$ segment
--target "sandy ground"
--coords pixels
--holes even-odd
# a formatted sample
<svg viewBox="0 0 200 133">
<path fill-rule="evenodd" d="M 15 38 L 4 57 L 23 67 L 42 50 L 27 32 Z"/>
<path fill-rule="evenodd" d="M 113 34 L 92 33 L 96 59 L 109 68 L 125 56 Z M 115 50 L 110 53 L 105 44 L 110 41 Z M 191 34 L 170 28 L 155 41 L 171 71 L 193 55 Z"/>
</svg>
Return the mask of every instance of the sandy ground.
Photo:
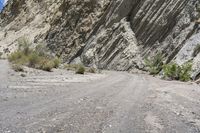
<svg viewBox="0 0 200 133">
<path fill-rule="evenodd" d="M 200 89 L 199 85 L 192 83 L 171 82 L 158 79 L 147 75 L 137 74 L 131 74 L 124 72 L 104 72 L 101 74 L 96 74 L 76 75 L 72 72 L 63 70 L 56 70 L 51 73 L 35 70 L 29 70 L 25 77 L 20 76 L 20 73 L 16 73 L 9 69 L 8 63 L 5 61 L 0 61 L 0 133 L 76 133 L 85 133 L 200 133 Z"/>
</svg>

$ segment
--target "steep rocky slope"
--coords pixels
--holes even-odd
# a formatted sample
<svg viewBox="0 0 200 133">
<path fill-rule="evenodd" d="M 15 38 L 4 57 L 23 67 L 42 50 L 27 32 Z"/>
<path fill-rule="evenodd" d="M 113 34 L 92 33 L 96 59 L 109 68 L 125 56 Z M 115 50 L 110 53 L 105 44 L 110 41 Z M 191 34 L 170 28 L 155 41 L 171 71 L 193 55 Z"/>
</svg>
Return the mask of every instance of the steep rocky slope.
<svg viewBox="0 0 200 133">
<path fill-rule="evenodd" d="M 16 48 L 16 41 L 19 37 L 26 36 L 36 43 L 44 43 L 50 48 L 52 52 L 61 57 L 68 63 L 81 61 L 88 65 L 96 64 L 100 68 L 123 70 L 127 70 L 135 68 L 143 69 L 142 60 L 145 56 L 151 56 L 160 51 L 166 56 L 166 62 L 173 60 L 180 64 L 192 59 L 194 60 L 194 76 L 198 75 L 200 63 L 200 54 L 193 58 L 192 54 L 196 45 L 200 44 L 199 23 L 199 0 L 113 0 L 48 0 L 44 1 L 32 0 L 10 0 L 4 11 L 0 14 L 0 51 L 9 52 Z"/>
</svg>

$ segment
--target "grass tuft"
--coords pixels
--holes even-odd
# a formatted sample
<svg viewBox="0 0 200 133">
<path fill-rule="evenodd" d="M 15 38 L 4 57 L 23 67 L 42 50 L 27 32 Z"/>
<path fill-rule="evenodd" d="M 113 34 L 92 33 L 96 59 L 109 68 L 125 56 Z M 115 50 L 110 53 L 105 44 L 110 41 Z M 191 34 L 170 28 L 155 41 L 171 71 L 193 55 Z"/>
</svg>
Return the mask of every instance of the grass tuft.
<svg viewBox="0 0 200 133">
<path fill-rule="evenodd" d="M 53 60 L 54 66 L 52 67 L 57 68 L 58 68 L 61 62 L 59 58 L 56 58 Z"/>
<path fill-rule="evenodd" d="M 85 67 L 83 65 L 79 65 L 76 70 L 76 74 L 84 74 L 85 72 Z"/>
</svg>

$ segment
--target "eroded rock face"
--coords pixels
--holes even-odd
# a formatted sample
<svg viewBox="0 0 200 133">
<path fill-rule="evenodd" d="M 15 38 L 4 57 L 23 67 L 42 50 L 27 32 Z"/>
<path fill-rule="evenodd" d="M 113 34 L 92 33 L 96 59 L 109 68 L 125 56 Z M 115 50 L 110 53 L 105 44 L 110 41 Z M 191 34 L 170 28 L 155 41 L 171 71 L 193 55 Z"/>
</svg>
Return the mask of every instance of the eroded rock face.
<svg viewBox="0 0 200 133">
<path fill-rule="evenodd" d="M 66 1 L 64 0 L 61 5 L 58 12 L 56 17 L 51 23 L 51 27 L 46 38 L 49 48 L 58 55 L 64 58 L 65 61 L 70 62 L 74 59 L 75 56 L 79 56 L 78 52 L 79 53 L 85 45 L 86 40 L 89 38 L 93 29 L 105 11 L 110 2 L 109 0 L 78 0 Z"/>
<path fill-rule="evenodd" d="M 199 28 L 199 0 L 80 0 L 49 0 L 45 1 L 25 0 L 14 0 L 9 2 L 6 8 L 1 15 L 0 24 L 1 29 L 0 32 L 0 51 L 7 49 L 11 52 L 14 47 L 18 38 L 25 35 L 30 37 L 35 43 L 41 42 L 45 42 L 51 51 L 57 55 L 63 58 L 65 62 L 69 63 L 75 60 L 80 60 L 86 65 L 95 65 L 100 68 L 120 70 L 129 70 L 136 67 L 137 68 L 143 69 L 142 60 L 145 56 L 151 56 L 161 51 L 166 57 L 166 63 L 174 60 L 181 64 L 189 60 L 194 59 L 194 64 L 198 64 L 198 57 L 192 57 L 191 54 L 197 44 L 200 43 L 198 38 Z M 197 67 L 195 72 L 199 71 Z"/>
<path fill-rule="evenodd" d="M 98 65 L 99 68 L 103 68 L 119 70 L 128 70 L 132 68 L 136 62 L 134 62 L 137 57 L 138 57 L 139 53 L 138 54 L 139 49 L 135 35 L 131 29 L 130 27 L 130 23 L 127 22 L 126 19 L 122 19 L 119 23 L 115 23 L 115 24 L 108 28 L 103 28 L 99 31 L 97 35 L 93 37 L 88 40 L 87 44 L 84 49 L 84 50 L 81 55 L 81 57 L 82 61 L 86 64 L 94 64 Z"/>
<path fill-rule="evenodd" d="M 193 39 L 195 35 L 199 32 L 198 29 L 199 26 L 197 22 L 199 15 L 197 6 L 199 5 L 199 1 L 195 0 L 191 1 L 192 0 L 158 0 L 154 1 L 148 0 L 134 0 L 136 1 L 128 0 L 121 1 L 114 1 L 112 4 L 113 9 L 108 9 L 110 10 L 106 15 L 104 24 L 103 24 L 92 38 L 98 39 L 100 33 L 107 30 L 115 23 L 117 23 L 124 18 L 126 18 L 127 23 L 130 23 L 130 27 L 133 32 L 134 33 L 128 32 L 136 37 L 137 41 L 135 47 L 135 51 L 137 48 L 137 56 L 134 56 L 132 65 L 138 67 L 142 69 L 144 66 L 140 64 L 142 59 L 147 56 L 152 56 L 158 52 L 162 52 L 166 58 L 166 62 L 169 62 L 177 58 L 180 58 L 180 53 L 186 44 L 187 45 L 189 40 Z M 181 59 L 180 65 L 189 60 Z M 199 41 L 196 39 L 194 46 L 198 44 Z M 96 43 L 96 46 L 104 41 Z M 110 39 L 113 40 L 112 36 L 109 36 Z M 90 46 L 91 42 L 87 42 L 89 46 Z M 130 45 L 134 45 L 133 43 L 129 43 Z M 187 47 L 185 52 L 183 53 L 187 53 Z M 188 56 L 184 58 L 192 58 Z M 107 27 L 103 30 L 102 27 Z M 194 47 L 190 50 L 193 51 Z M 113 34 L 115 31 L 113 29 Z M 124 30 L 119 30 L 122 32 Z"/>
<path fill-rule="evenodd" d="M 36 41 L 39 37 L 41 39 L 39 40 L 44 40 L 45 37 L 44 37 L 50 28 L 50 22 L 54 19 L 55 13 L 58 9 L 60 2 L 57 2 L 55 5 L 54 2 L 56 1 L 48 0 L 44 2 L 40 1 L 26 0 L 10 0 L 5 9 L 0 15 L 0 51 L 8 54 L 13 51 L 17 48 L 17 41 L 20 37 L 24 37 L 25 36 L 27 38 L 32 42 Z"/>
</svg>

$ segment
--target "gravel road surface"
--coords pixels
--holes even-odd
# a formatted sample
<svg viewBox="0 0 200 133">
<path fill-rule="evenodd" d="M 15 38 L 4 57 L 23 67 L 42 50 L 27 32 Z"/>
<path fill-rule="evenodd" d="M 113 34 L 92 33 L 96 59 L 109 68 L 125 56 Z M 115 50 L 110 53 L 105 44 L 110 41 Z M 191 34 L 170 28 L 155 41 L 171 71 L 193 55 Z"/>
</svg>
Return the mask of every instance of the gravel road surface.
<svg viewBox="0 0 200 133">
<path fill-rule="evenodd" d="M 27 72 L 25 77 L 19 76 L 22 74 L 13 72 L 9 67 L 6 61 L 0 60 L 0 133 L 200 133 L 200 89 L 199 85 L 192 83 L 184 83 L 173 81 L 164 81 L 147 75 L 137 74 L 131 74 L 124 72 L 103 72 L 103 74 L 96 74 L 76 75 L 72 72 L 63 70 L 56 70 L 50 73 L 37 70 L 30 70 Z"/>
</svg>

